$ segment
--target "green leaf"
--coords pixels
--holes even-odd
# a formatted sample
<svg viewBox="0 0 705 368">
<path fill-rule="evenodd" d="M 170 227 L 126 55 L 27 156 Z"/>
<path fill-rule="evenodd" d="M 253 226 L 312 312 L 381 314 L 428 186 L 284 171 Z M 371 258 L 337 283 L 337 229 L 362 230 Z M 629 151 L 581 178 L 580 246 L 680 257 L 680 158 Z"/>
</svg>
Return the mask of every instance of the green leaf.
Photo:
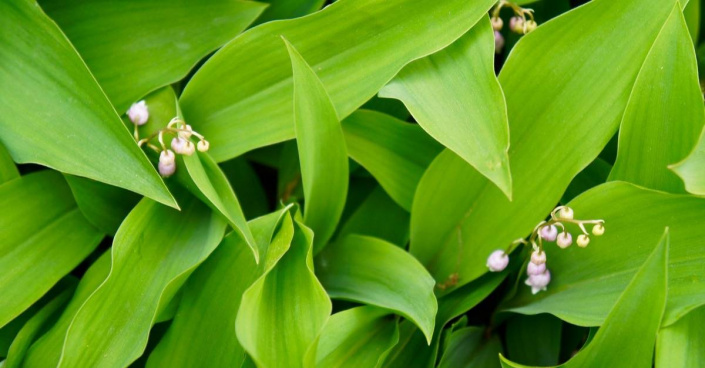
<svg viewBox="0 0 705 368">
<path fill-rule="evenodd" d="M 700 30 L 701 24 L 701 0 L 686 0 L 681 3 L 683 7 L 683 13 L 688 26 L 689 32 L 694 44 L 698 45 L 698 41 Z"/>
<path fill-rule="evenodd" d="M 117 232 L 112 249 L 112 262 L 110 274 L 81 307 L 68 328 L 59 367 L 126 366 L 141 355 L 147 343 L 148 335 L 156 317 L 160 303 L 166 304 L 196 266 L 202 262 L 215 248 L 222 238 L 226 224 L 220 217 L 194 198 L 183 197 L 181 212 L 160 205 L 147 199 L 142 200 L 128 216 Z"/>
<path fill-rule="evenodd" d="M 561 203 L 567 203 L 582 193 L 594 187 L 606 182 L 612 168 L 612 165 L 603 159 L 598 157 L 577 175 L 571 182 L 561 198 Z"/>
<path fill-rule="evenodd" d="M 94 262 L 82 277 L 75 292 L 61 315 L 55 324 L 31 346 L 23 362 L 23 367 L 34 368 L 55 367 L 58 365 L 67 330 L 71 322 L 79 309 L 88 298 L 108 276 L 111 264 L 110 251 L 106 251 Z"/>
<path fill-rule="evenodd" d="M 480 19 L 495 1 L 487 0 L 468 2 L 464 0 L 447 0 L 440 3 L 434 0 L 419 0 L 412 3 L 405 0 L 341 0 L 307 17 L 264 24 L 249 30 L 226 45 L 201 68 L 186 86 L 181 98 L 184 115 L 193 127 L 211 139 L 213 157 L 218 161 L 224 161 L 256 148 L 295 138 L 291 98 L 293 87 L 287 53 L 281 46 L 280 35 L 294 45 L 318 76 L 329 94 L 339 118 L 343 119 L 367 101 L 408 62 L 440 50 L 460 37 Z"/>
<path fill-rule="evenodd" d="M 701 307 L 690 312 L 675 323 L 659 331 L 657 339 L 655 365 L 656 368 L 678 367 L 687 368 L 695 368 L 705 366 L 705 331 L 702 327 L 705 323 L 705 307 Z"/>
<path fill-rule="evenodd" d="M 313 232 L 297 221 L 293 222 L 287 213 L 281 228 L 293 233 L 290 247 L 277 262 L 275 258 L 260 278 L 244 292 L 235 325 L 238 339 L 251 358 L 261 367 L 303 367 L 305 352 L 320 333 L 331 312 L 331 302 L 313 272 L 312 254 L 313 248 Z"/>
<path fill-rule="evenodd" d="M 25 354 L 32 343 L 43 331 L 45 327 L 61 314 L 62 308 L 71 298 L 76 287 L 77 282 L 74 277 L 73 279 L 66 280 L 65 285 L 61 285 L 63 290 L 59 294 L 53 298 L 25 323 L 21 330 L 17 334 L 8 352 L 7 358 L 4 362 L 3 368 L 16 368 L 21 367 Z"/>
<path fill-rule="evenodd" d="M 149 358 L 147 367 L 239 367 L 244 359 L 245 353 L 235 334 L 235 321 L 243 293 L 263 272 L 264 264 L 257 265 L 246 243 L 238 233 L 230 233 L 221 243 L 209 258 L 195 271 L 182 288 L 183 295 L 172 324 Z M 277 248 L 285 244 L 288 248 L 292 234 L 285 231 L 274 238 L 274 230 L 281 220 L 286 209 L 255 219 L 249 223 L 256 240 L 266 250 L 271 242 L 276 242 L 271 248 Z"/>
<path fill-rule="evenodd" d="M 411 210 L 411 206 L 417 185 L 424 171 L 436 155 L 441 151 L 442 147 L 430 137 L 417 125 L 406 123 L 379 112 L 360 109 L 344 120 L 342 125 L 344 131 L 349 156 L 370 172 L 395 202 L 408 211 Z"/>
<path fill-rule="evenodd" d="M 38 163 L 66 173 L 85 177 L 124 188 L 151 198 L 167 205 L 177 207 L 175 201 L 153 167 L 120 121 L 114 109 L 80 57 L 56 25 L 44 14 L 36 3 L 28 1 L 3 1 L 0 5 L 0 12 L 3 16 L 3 26 L 0 32 L 0 57 L 3 61 L 3 67 L 0 71 L 0 85 L 15 87 L 3 89 L 0 93 L 0 139 L 17 163 Z M 114 50 L 109 53 L 110 57 L 116 56 Z"/>
<path fill-rule="evenodd" d="M 251 1 L 221 0 L 204 3 L 185 0 L 156 0 L 147 2 L 133 1 L 116 3 L 108 0 L 95 0 L 88 4 L 81 0 L 40 0 L 42 7 L 57 22 L 76 48 L 120 114 L 125 113 L 131 104 L 150 92 L 183 79 L 199 60 L 236 36 L 258 17 L 265 8 L 264 4 Z"/>
<path fill-rule="evenodd" d="M 342 130 L 334 107 L 323 85 L 315 73 L 294 47 L 284 39 L 291 61 L 293 72 L 294 125 L 301 168 L 301 174 L 305 198 L 304 221 L 315 233 L 314 244 L 314 253 L 320 251 L 328 242 L 336 228 L 344 207 L 348 185 L 348 159 Z"/>
<path fill-rule="evenodd" d="M 140 196 L 120 188 L 95 181 L 86 178 L 70 175 L 64 176 L 70 187 L 79 209 L 84 216 L 92 225 L 106 234 L 114 236 L 123 220 L 140 200 Z"/>
<path fill-rule="evenodd" d="M 506 105 L 501 87 L 494 73 L 494 34 L 488 17 L 483 17 L 474 27 L 451 45 L 436 53 L 406 65 L 393 80 L 379 92 L 379 96 L 399 99 L 404 103 L 421 127 L 437 140 L 460 156 L 496 185 L 511 199 L 512 185 L 508 153 L 509 136 Z"/>
<path fill-rule="evenodd" d="M 390 311 L 370 306 L 362 306 L 343 311 L 332 315 L 321 332 L 318 345 L 315 351 L 316 355 L 316 367 L 348 367 L 352 368 L 363 367 L 380 367 L 392 347 L 397 343 L 399 338 L 398 321 L 394 318 L 389 318 Z"/>
<path fill-rule="evenodd" d="M 350 234 L 366 235 L 376 237 L 396 245 L 403 247 L 407 244 L 409 237 L 409 224 L 410 214 L 394 203 L 391 198 L 379 187 L 375 188 L 356 209 L 342 226 L 337 236 L 338 239 L 342 239 Z"/>
<path fill-rule="evenodd" d="M 477 327 L 466 327 L 453 332 L 450 336 L 448 346 L 440 362 L 439 368 L 444 368 L 499 367 L 500 365 L 496 356 L 502 352 L 502 345 L 499 339 L 496 335 L 492 335 L 489 339 L 485 339 L 485 329 Z"/>
<path fill-rule="evenodd" d="M 499 76 L 506 98 L 511 135 L 509 155 L 512 169 L 513 197 L 511 203 L 500 191 L 460 157 L 448 152 L 442 153 L 431 165 L 419 183 L 412 207 L 410 252 L 420 260 L 437 280 L 444 280 L 456 272 L 461 286 L 488 271 L 485 262 L 491 251 L 507 248 L 515 239 L 525 237 L 554 207 L 574 176 L 595 159 L 617 129 L 635 79 L 648 51 L 676 2 L 655 0 L 631 1 L 594 0 L 546 23 L 522 38 L 512 51 Z"/>
<path fill-rule="evenodd" d="M 285 0 L 259 0 L 261 2 L 269 4 L 267 7 L 254 24 L 266 23 L 273 20 L 277 20 L 295 18 L 310 14 L 320 9 L 326 1 L 324 0 L 299 0 L 295 1 Z"/>
<path fill-rule="evenodd" d="M 570 360 L 559 367 L 615 367 L 622 366 L 628 361 L 630 367 L 652 367 L 653 352 L 657 333 L 663 317 L 666 304 L 669 273 L 669 232 L 667 228 L 661 239 L 626 287 L 595 336 L 589 344 Z M 513 363 L 500 356 L 503 368 L 524 367 L 524 366 Z"/>
<path fill-rule="evenodd" d="M 19 171 L 14 163 L 12 158 L 7 150 L 4 145 L 0 143 L 0 184 L 1 184 L 19 177 L 20 176 Z"/>
<path fill-rule="evenodd" d="M 396 313 L 409 319 L 421 329 L 429 344 L 432 337 L 437 309 L 437 303 L 433 290 L 436 283 L 421 264 L 403 249 L 379 239 L 357 235 L 351 235 L 326 248 L 317 259 L 318 276 L 331 298 L 349 300 L 392 310 Z"/>
<path fill-rule="evenodd" d="M 571 247 L 564 250 L 554 247 L 545 247 L 552 279 L 547 291 L 534 295 L 525 287 L 521 287 L 516 297 L 504 306 L 507 310 L 525 314 L 550 313 L 570 323 L 582 326 L 596 326 L 601 324 L 634 274 L 652 249 L 644 244 L 655 244 L 662 234 L 659 229 L 670 227 L 671 261 L 669 268 L 669 295 L 663 325 L 671 324 L 693 309 L 705 303 L 705 280 L 700 276 L 705 265 L 705 247 L 701 246 L 705 231 L 701 221 L 705 216 L 705 199 L 684 195 L 677 195 L 645 189 L 623 182 L 611 182 L 597 187 L 583 194 L 569 204 L 578 218 L 600 218 L 605 220 L 606 233 L 599 238 L 595 237 L 587 248 Z"/>
<path fill-rule="evenodd" d="M 505 335 L 507 351 L 508 357 L 514 361 L 529 365 L 544 366 L 558 364 L 562 335 L 562 322 L 555 317 L 547 314 L 532 316 L 517 315 L 513 316 L 507 321 Z"/>
<path fill-rule="evenodd" d="M 261 181 L 252 165 L 243 157 L 221 163 L 220 166 L 227 179 L 230 183 L 239 201 L 246 218 L 250 219 L 264 215 L 269 212 L 269 201 L 264 189 Z"/>
<path fill-rule="evenodd" d="M 705 110 L 703 106 L 703 96 L 699 86 L 696 56 L 681 9 L 676 6 L 661 30 L 646 58 L 635 83 L 620 127 L 617 159 L 609 176 L 609 180 L 623 180 L 654 189 L 677 193 L 685 193 L 683 182 L 666 166 L 684 159 L 694 145 L 705 123 Z"/>
<path fill-rule="evenodd" d="M 0 327 L 4 326 L 29 307 L 50 289 L 58 281 L 72 270 L 96 248 L 103 235 L 89 224 L 79 210 L 63 177 L 58 173 L 48 170 L 43 170 L 5 183 L 0 186 L 0 230 L 0 278 L 0 293 L 3 297 L 3 303 L 0 303 Z"/>
</svg>

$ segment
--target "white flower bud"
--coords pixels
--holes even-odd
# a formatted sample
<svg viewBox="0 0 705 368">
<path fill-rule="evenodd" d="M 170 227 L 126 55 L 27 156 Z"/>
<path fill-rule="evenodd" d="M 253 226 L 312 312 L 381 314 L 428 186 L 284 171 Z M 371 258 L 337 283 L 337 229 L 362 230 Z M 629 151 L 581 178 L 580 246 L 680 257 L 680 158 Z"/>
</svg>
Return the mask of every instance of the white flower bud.
<svg viewBox="0 0 705 368">
<path fill-rule="evenodd" d="M 501 18 L 497 17 L 492 17 L 491 20 L 492 27 L 494 31 L 500 31 L 503 27 L 503 21 Z"/>
<path fill-rule="evenodd" d="M 560 211 L 558 213 L 558 217 L 563 219 L 567 219 L 569 220 L 573 219 L 574 215 L 574 213 L 572 209 L 568 207 L 562 207 Z"/>
<path fill-rule="evenodd" d="M 555 241 L 558 233 L 557 227 L 555 225 L 552 225 L 548 226 L 543 226 L 540 230 L 540 235 L 544 240 L 549 241 Z"/>
<path fill-rule="evenodd" d="M 603 235 L 605 231 L 604 225 L 602 224 L 596 224 L 592 229 L 592 233 L 597 236 Z"/>
<path fill-rule="evenodd" d="M 577 237 L 577 242 L 576 242 L 578 246 L 583 248 L 588 246 L 587 245 L 589 244 L 590 240 L 589 236 L 585 235 L 586 234 L 582 234 Z"/>
<path fill-rule="evenodd" d="M 173 175 L 176 169 L 175 154 L 170 150 L 165 150 L 161 152 L 158 165 L 158 169 L 161 176 L 166 177 Z"/>
<path fill-rule="evenodd" d="M 191 126 L 187 124 L 183 129 L 187 130 L 186 131 L 182 131 L 177 134 L 182 138 L 187 139 L 191 137 L 192 135 L 192 128 Z"/>
<path fill-rule="evenodd" d="M 132 104 L 130 108 L 128 109 L 127 114 L 132 123 L 139 126 L 144 125 L 148 121 L 149 115 L 148 108 L 145 101 L 143 100 L 136 103 Z"/>
<path fill-rule="evenodd" d="M 488 258 L 486 265 L 491 272 L 499 272 L 503 270 L 507 267 L 509 260 L 508 255 L 502 250 L 497 250 L 492 252 Z"/>
<path fill-rule="evenodd" d="M 543 273 L 546 269 L 546 264 L 544 263 L 538 264 L 531 262 L 529 262 L 527 266 L 527 274 L 530 275 L 538 275 Z"/>
<path fill-rule="evenodd" d="M 560 248 L 564 249 L 568 247 L 572 244 L 572 236 L 570 233 L 566 232 L 561 232 L 557 237 L 557 244 Z"/>
<path fill-rule="evenodd" d="M 201 140 L 197 143 L 197 147 L 198 151 L 203 152 L 204 152 L 208 151 L 209 147 L 209 142 L 205 140 Z"/>
<path fill-rule="evenodd" d="M 545 252 L 538 250 L 536 250 L 532 252 L 531 257 L 531 262 L 536 264 L 538 265 L 546 263 L 546 256 Z"/>
<path fill-rule="evenodd" d="M 188 156 L 192 156 L 196 149 L 196 148 L 194 144 L 189 140 L 186 140 L 186 142 L 184 148 L 184 154 Z"/>
<path fill-rule="evenodd" d="M 178 154 L 185 154 L 186 150 L 186 145 L 188 141 L 187 140 L 180 137 L 176 137 L 172 139 L 171 144 L 171 148 Z"/>
<path fill-rule="evenodd" d="M 531 275 L 526 279 L 525 284 L 531 287 L 533 295 L 543 290 L 544 292 L 547 288 L 547 286 L 551 280 L 550 272 L 547 268 L 543 273 L 536 275 Z"/>
</svg>

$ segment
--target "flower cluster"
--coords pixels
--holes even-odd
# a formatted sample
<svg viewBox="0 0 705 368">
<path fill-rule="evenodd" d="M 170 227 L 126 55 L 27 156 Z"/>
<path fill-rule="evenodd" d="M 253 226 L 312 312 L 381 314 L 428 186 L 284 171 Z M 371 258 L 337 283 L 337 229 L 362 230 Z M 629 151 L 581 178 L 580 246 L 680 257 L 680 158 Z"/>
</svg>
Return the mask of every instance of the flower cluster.
<svg viewBox="0 0 705 368">
<path fill-rule="evenodd" d="M 134 132 L 134 136 L 137 141 L 138 146 L 145 145 L 160 154 L 158 168 L 160 175 L 166 177 L 173 175 L 176 169 L 176 154 L 180 154 L 190 156 L 197 150 L 201 152 L 205 152 L 209 150 L 209 142 L 200 134 L 193 130 L 191 126 L 185 123 L 182 119 L 175 117 L 168 123 L 166 127 L 159 130 L 146 138 L 140 139 L 138 127 L 143 125 L 149 120 L 149 111 L 145 101 L 143 100 L 133 104 L 127 112 L 129 118 L 135 126 Z M 166 147 L 163 136 L 168 134 L 173 135 L 170 145 L 170 149 Z M 149 142 L 156 137 L 160 146 L 155 145 Z M 196 136 L 199 140 L 195 146 L 191 139 Z"/>
<path fill-rule="evenodd" d="M 582 233 L 577 236 L 576 244 L 582 248 L 587 247 L 590 242 L 590 235 L 585 226 L 592 225 L 592 235 L 599 236 L 605 233 L 604 220 L 580 220 L 574 219 L 574 210 L 565 206 L 559 206 L 551 212 L 550 219 L 541 222 L 536 226 L 527 240 L 519 239 L 512 243 L 511 248 L 518 244 L 531 245 L 532 249 L 530 260 L 527 265 L 527 278 L 525 282 L 531 289 L 533 294 L 546 289 L 551 279 L 551 275 L 546 265 L 546 254 L 543 249 L 543 242 L 555 242 L 559 248 L 564 249 L 570 246 L 573 242 L 573 235 L 566 229 L 566 224 L 576 224 Z M 487 267 L 492 272 L 499 272 L 505 269 L 509 263 L 508 251 L 496 250 L 489 255 L 487 262 Z"/>
<path fill-rule="evenodd" d="M 491 16 L 491 23 L 494 31 L 495 43 L 495 52 L 500 53 L 504 47 L 505 41 L 503 36 L 500 32 L 505 24 L 499 15 L 502 8 L 507 7 L 513 10 L 514 15 L 510 20 L 509 29 L 518 34 L 525 34 L 530 32 L 537 28 L 537 24 L 534 18 L 532 9 L 525 9 L 515 4 L 505 0 L 500 0 L 492 11 Z"/>
</svg>

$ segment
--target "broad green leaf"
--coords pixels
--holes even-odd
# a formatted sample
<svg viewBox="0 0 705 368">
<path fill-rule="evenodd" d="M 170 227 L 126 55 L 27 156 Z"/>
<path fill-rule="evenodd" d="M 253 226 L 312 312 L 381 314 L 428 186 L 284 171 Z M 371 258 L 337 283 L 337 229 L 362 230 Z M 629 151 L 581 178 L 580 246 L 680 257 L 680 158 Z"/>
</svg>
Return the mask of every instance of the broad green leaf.
<svg viewBox="0 0 705 368">
<path fill-rule="evenodd" d="M 684 182 L 666 166 L 684 159 L 695 144 L 705 122 L 705 109 L 703 105 L 703 96 L 699 84 L 696 57 L 685 21 L 679 7 L 675 7 L 660 32 L 647 56 L 636 80 L 620 126 L 618 156 L 609 177 L 610 180 L 622 180 L 650 188 L 675 193 L 685 193 Z"/>
<path fill-rule="evenodd" d="M 95 181 L 86 178 L 70 175 L 65 175 L 65 178 L 69 185 L 78 206 L 85 218 L 96 228 L 107 234 L 114 236 L 121 223 L 127 215 L 140 200 L 140 196 L 120 188 Z"/>
<path fill-rule="evenodd" d="M 59 361 L 67 330 L 71 322 L 79 309 L 88 298 L 108 276 L 111 264 L 110 251 L 106 251 L 93 263 L 83 276 L 78 285 L 76 290 L 68 304 L 55 324 L 31 346 L 23 362 L 23 367 L 30 368 L 56 367 Z"/>
<path fill-rule="evenodd" d="M 166 303 L 195 267 L 203 261 L 215 248 L 222 238 L 226 224 L 219 216 L 193 197 L 184 197 L 182 201 L 182 211 L 176 211 L 146 199 L 142 200 L 127 217 L 116 234 L 112 249 L 112 263 L 109 275 L 78 310 L 67 331 L 59 367 L 124 367 L 140 356 L 146 345 L 149 333 L 157 314 L 160 303 Z"/>
<path fill-rule="evenodd" d="M 395 202 L 408 211 L 411 210 L 411 205 L 416 187 L 424 171 L 436 155 L 441 151 L 442 147 L 430 137 L 417 125 L 406 123 L 379 112 L 364 110 L 358 110 L 343 121 L 343 128 L 349 156 L 370 172 Z"/>
<path fill-rule="evenodd" d="M 230 183 L 239 201 L 246 218 L 250 219 L 264 215 L 269 212 L 269 201 L 261 181 L 252 165 L 243 157 L 221 163 L 220 166 L 227 179 Z"/>
<path fill-rule="evenodd" d="M 570 247 L 564 250 L 552 246 L 545 248 L 552 279 L 547 291 L 534 295 L 525 287 L 520 287 L 518 295 L 503 307 L 511 311 L 526 314 L 550 313 L 570 323 L 582 326 L 596 326 L 601 324 L 636 271 L 652 249 L 646 244 L 655 244 L 662 234 L 661 229 L 669 226 L 671 250 L 669 270 L 669 294 L 663 325 L 670 325 L 691 310 L 705 303 L 705 280 L 702 276 L 702 271 L 705 266 L 705 229 L 702 225 L 702 220 L 705 216 L 705 199 L 684 195 L 677 195 L 645 189 L 623 182 L 610 182 L 590 190 L 569 203 L 578 218 L 600 218 L 605 220 L 606 233 L 599 238 L 595 237 L 587 248 Z"/>
<path fill-rule="evenodd" d="M 450 336 L 448 346 L 443 355 L 438 368 L 463 368 L 482 367 L 484 368 L 501 367 L 497 357 L 502 351 L 502 346 L 501 342 L 497 336 L 493 335 L 487 339 L 484 328 L 476 327 L 466 327 L 453 332 Z"/>
<path fill-rule="evenodd" d="M 0 86 L 14 86 L 0 91 L 0 140 L 17 163 L 38 163 L 66 173 L 85 177 L 127 189 L 174 207 L 176 203 L 157 173 L 120 121 L 114 109 L 80 57 L 61 31 L 42 11 L 36 3 L 30 1 L 13 0 L 0 2 L 0 12 L 3 16 L 3 25 L 0 31 L 0 57 L 4 66 L 0 71 Z M 110 51 L 110 57 L 114 57 L 116 52 Z"/>
<path fill-rule="evenodd" d="M 61 174 L 48 170 L 43 170 L 10 181 L 0 185 L 0 271 L 0 293 L 4 301 L 0 304 L 0 327 L 4 326 L 33 304 L 64 276 L 72 270 L 96 248 L 103 235 L 89 224 L 76 206 L 68 186 Z"/>
<path fill-rule="evenodd" d="M 19 172 L 12 158 L 6 148 L 0 142 L 0 184 L 7 182 L 20 176 Z"/>
<path fill-rule="evenodd" d="M 323 85 L 315 73 L 295 48 L 288 41 L 284 40 L 290 56 L 293 72 L 293 112 L 296 138 L 301 168 L 301 174 L 305 200 L 304 221 L 315 233 L 314 244 L 314 253 L 320 251 L 328 242 L 336 228 L 345 204 L 348 184 L 348 161 L 343 132 L 334 107 Z"/>
<path fill-rule="evenodd" d="M 399 336 L 398 323 L 397 319 L 390 316 L 390 311 L 370 306 L 362 306 L 343 311 L 332 315 L 321 332 L 316 351 L 315 367 L 348 367 L 352 368 L 365 367 L 380 367 L 392 347 L 398 342 Z"/>
<path fill-rule="evenodd" d="M 679 367 L 686 368 L 697 368 L 705 365 L 705 329 L 701 328 L 705 325 L 705 307 L 701 307 L 690 312 L 675 323 L 667 327 L 660 330 L 657 338 L 656 349 L 655 368 Z"/>
<path fill-rule="evenodd" d="M 511 199 L 512 185 L 508 153 L 509 136 L 506 105 L 502 91 L 494 71 L 494 34 L 488 17 L 483 17 L 474 27 L 451 45 L 434 54 L 411 63 L 404 67 L 392 81 L 380 91 L 379 96 L 399 99 L 404 103 L 421 127 L 437 140 L 460 156 L 501 189 L 507 197 Z"/>
<path fill-rule="evenodd" d="M 591 342 L 574 357 L 560 367 L 570 368 L 575 367 L 621 367 L 627 362 L 629 367 L 642 368 L 652 367 L 653 352 L 658 330 L 661 324 L 667 297 L 669 271 L 669 232 L 667 228 L 661 239 L 628 284 Z M 503 368 L 525 367 L 501 357 Z"/>
<path fill-rule="evenodd" d="M 701 25 L 701 0 L 685 0 L 680 3 L 683 7 L 683 12 L 693 43 L 697 45 L 699 37 Z"/>
<path fill-rule="evenodd" d="M 436 298 L 433 292 L 435 281 L 417 260 L 404 250 L 385 241 L 371 237 L 356 235 L 350 235 L 326 248 L 317 258 L 318 276 L 331 298 L 349 300 L 392 310 L 396 313 L 409 319 L 422 330 L 429 344 L 433 333 L 437 306 Z"/>
<path fill-rule="evenodd" d="M 76 48 L 120 114 L 124 113 L 132 103 L 152 91 L 182 79 L 199 60 L 236 36 L 258 17 L 265 8 L 264 4 L 251 1 L 221 0 L 202 2 L 183 0 L 123 1 L 118 3 L 107 0 L 94 0 L 89 3 L 81 0 L 40 0 L 41 7 L 57 22 Z"/>
<path fill-rule="evenodd" d="M 258 367 L 302 367 L 306 350 L 319 334 L 331 314 L 331 302 L 313 272 L 312 254 L 313 250 L 313 232 L 297 221 L 293 222 L 287 214 L 281 227 L 294 230 L 290 247 L 283 256 L 266 268 L 266 272 L 245 291 L 237 315 L 235 326 L 238 339 L 251 358 L 256 362 Z"/>
<path fill-rule="evenodd" d="M 340 240 L 350 234 L 366 235 L 376 237 L 396 245 L 403 247 L 407 244 L 409 237 L 409 223 L 410 215 L 393 201 L 380 187 L 376 187 L 364 200 L 341 227 L 337 236 Z"/>
<path fill-rule="evenodd" d="M 419 183 L 412 207 L 410 252 L 420 260 L 437 280 L 444 280 L 454 273 L 458 274 L 458 285 L 462 285 L 487 272 L 485 261 L 493 250 L 506 248 L 516 239 L 525 237 L 554 207 L 574 176 L 594 160 L 617 129 L 638 72 L 659 31 L 673 8 L 675 1 L 651 0 L 631 1 L 594 0 L 546 23 L 524 36 L 512 51 L 499 76 L 506 98 L 511 135 L 509 155 L 512 169 L 513 193 L 511 202 L 494 186 L 461 158 L 446 151 L 433 162 Z"/>
<path fill-rule="evenodd" d="M 491 292 L 497 288 L 507 275 L 506 273 L 490 273 L 442 297 L 438 301 L 439 305 L 436 317 L 436 326 L 431 345 L 428 345 L 422 332 L 417 328 L 409 328 L 408 320 L 400 325 L 400 343 L 395 346 L 389 357 L 385 362 L 385 367 L 397 367 L 401 368 L 416 367 L 434 367 L 438 352 L 442 333 L 450 321 L 467 312 L 489 296 Z"/>
<path fill-rule="evenodd" d="M 513 361 L 528 365 L 544 366 L 558 364 L 562 335 L 562 322 L 555 317 L 547 314 L 532 316 L 516 315 L 511 317 L 506 323 L 505 335 L 508 358 Z"/>
<path fill-rule="evenodd" d="M 235 334 L 235 321 L 243 293 L 263 272 L 264 263 L 257 265 L 241 235 L 232 232 L 221 243 L 209 258 L 196 270 L 183 287 L 183 295 L 172 324 L 166 334 L 150 356 L 146 367 L 239 367 L 244 359 L 245 353 Z M 284 213 L 285 209 L 254 220 L 249 223 L 256 240 L 264 250 L 273 242 L 272 248 L 288 247 L 292 236 L 291 232 L 282 231 L 273 239 L 275 228 L 280 222 Z"/>
<path fill-rule="evenodd" d="M 383 98 L 376 96 L 374 96 L 359 108 L 361 109 L 370 110 L 381 112 L 387 114 L 403 121 L 407 121 L 411 115 L 407 109 L 401 101 L 395 99 Z"/>
<path fill-rule="evenodd" d="M 196 130 L 211 138 L 213 157 L 218 161 L 224 161 L 256 148 L 295 138 L 292 105 L 293 87 L 287 52 L 281 45 L 280 35 L 293 44 L 317 74 L 329 95 L 340 119 L 345 118 L 370 98 L 408 62 L 435 52 L 450 44 L 472 27 L 496 1 L 484 0 L 469 2 L 462 0 L 449 0 L 441 2 L 433 0 L 340 0 L 318 12 L 302 18 L 268 23 L 253 28 L 234 39 L 213 56 L 192 78 L 182 94 L 181 101 L 185 117 Z"/>
<path fill-rule="evenodd" d="M 602 158 L 598 157 L 584 169 L 574 177 L 561 198 L 561 203 L 567 203 L 584 192 L 594 187 L 606 182 L 612 168 L 610 164 Z"/>
<path fill-rule="evenodd" d="M 262 0 L 259 2 L 268 3 L 267 7 L 254 24 L 266 23 L 273 20 L 277 20 L 295 18 L 309 14 L 319 10 L 325 2 L 325 0 L 299 0 L 295 1 L 287 0 Z"/>
<path fill-rule="evenodd" d="M 42 333 L 44 328 L 56 318 L 60 315 L 61 309 L 71 298 L 76 287 L 77 282 L 75 278 L 66 280 L 62 288 L 63 290 L 44 306 L 26 322 L 13 341 L 8 352 L 7 358 L 4 362 L 3 368 L 16 368 L 21 367 L 27 351 L 35 339 Z"/>
</svg>

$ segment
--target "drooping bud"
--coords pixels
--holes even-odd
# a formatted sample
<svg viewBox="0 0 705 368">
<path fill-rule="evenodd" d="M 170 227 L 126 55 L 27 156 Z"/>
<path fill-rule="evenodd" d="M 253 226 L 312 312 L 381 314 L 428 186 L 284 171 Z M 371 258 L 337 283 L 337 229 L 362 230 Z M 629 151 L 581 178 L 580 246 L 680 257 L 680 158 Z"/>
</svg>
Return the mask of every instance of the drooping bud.
<svg viewBox="0 0 705 368">
<path fill-rule="evenodd" d="M 503 27 L 503 20 L 499 17 L 492 17 L 491 20 L 491 24 L 494 31 L 500 31 Z"/>
<path fill-rule="evenodd" d="M 510 20 L 510 30 L 516 33 L 523 34 L 524 32 L 524 18 L 523 18 L 519 16 L 513 16 Z"/>
<path fill-rule="evenodd" d="M 559 210 L 558 215 L 558 217 L 564 219 L 572 220 L 574 218 L 574 214 L 573 210 L 569 207 L 563 207 Z"/>
<path fill-rule="evenodd" d="M 531 257 L 531 262 L 538 265 L 547 263 L 546 262 L 546 253 L 540 250 L 536 250 L 532 252 Z"/>
<path fill-rule="evenodd" d="M 551 226 L 543 226 L 540 230 L 540 235 L 544 240 L 549 241 L 555 241 L 558 234 L 557 226 L 553 225 L 549 225 Z"/>
<path fill-rule="evenodd" d="M 596 224 L 592 229 L 592 233 L 597 236 L 600 236 L 604 234 L 605 230 L 604 225 L 602 224 Z"/>
<path fill-rule="evenodd" d="M 499 272 L 503 270 L 507 267 L 509 260 L 508 255 L 502 250 L 496 250 L 491 253 L 487 260 L 487 264 L 486 265 L 491 272 Z"/>
<path fill-rule="evenodd" d="M 527 274 L 530 275 L 538 275 L 543 273 L 546 269 L 546 265 L 545 263 L 539 264 L 537 264 L 533 262 L 529 262 L 527 266 Z"/>
<path fill-rule="evenodd" d="M 527 33 L 531 32 L 537 28 L 537 23 L 533 20 L 530 20 L 526 21 L 526 33 Z"/>
<path fill-rule="evenodd" d="M 186 126 L 185 124 L 185 128 L 182 128 L 186 131 L 181 131 L 177 134 L 182 138 L 187 139 L 191 137 L 192 135 L 192 131 L 193 131 L 191 126 L 187 124 Z"/>
<path fill-rule="evenodd" d="M 173 175 L 176 169 L 175 154 L 170 150 L 165 150 L 161 152 L 158 165 L 158 169 L 161 176 L 166 177 Z"/>
<path fill-rule="evenodd" d="M 132 123 L 139 126 L 144 125 L 148 121 L 149 115 L 148 108 L 145 101 L 141 100 L 139 102 L 132 104 L 130 108 L 128 109 L 127 114 Z"/>
<path fill-rule="evenodd" d="M 198 151 L 203 152 L 204 152 L 208 151 L 209 147 L 209 142 L 205 140 L 201 140 L 197 143 L 197 147 Z"/>
<path fill-rule="evenodd" d="M 171 144 L 171 148 L 178 154 L 186 154 L 186 146 L 188 141 L 185 139 L 180 137 L 176 137 L 172 139 Z"/>
<path fill-rule="evenodd" d="M 184 154 L 188 156 L 192 156 L 196 149 L 196 148 L 194 144 L 189 140 L 186 140 L 186 142 L 184 148 Z"/>
<path fill-rule="evenodd" d="M 557 244 L 560 248 L 564 249 L 568 247 L 572 244 L 572 236 L 570 233 L 566 232 L 561 232 L 557 237 Z"/>
<path fill-rule="evenodd" d="M 576 242 L 578 246 L 583 248 L 588 246 L 587 245 L 589 244 L 590 240 L 589 236 L 588 236 L 584 234 L 580 234 L 577 238 L 577 242 Z"/>
<path fill-rule="evenodd" d="M 495 49 L 495 53 L 497 54 L 501 53 L 505 43 L 504 37 L 502 35 L 499 31 L 494 31 Z"/>
<path fill-rule="evenodd" d="M 543 273 L 536 275 L 531 275 L 526 279 L 525 284 L 531 287 L 532 294 L 536 294 L 540 291 L 545 291 L 551 279 L 550 272 L 547 268 Z"/>
</svg>

